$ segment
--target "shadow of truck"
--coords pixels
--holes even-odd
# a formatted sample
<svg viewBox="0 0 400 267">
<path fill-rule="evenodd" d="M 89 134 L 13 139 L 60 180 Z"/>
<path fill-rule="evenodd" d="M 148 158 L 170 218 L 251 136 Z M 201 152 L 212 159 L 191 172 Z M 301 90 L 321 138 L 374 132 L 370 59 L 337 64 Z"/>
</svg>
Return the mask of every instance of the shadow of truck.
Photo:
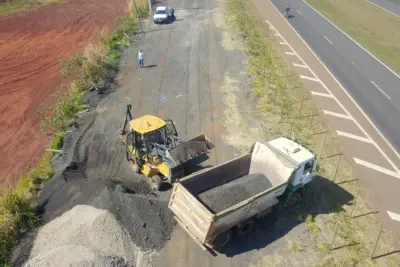
<svg viewBox="0 0 400 267">
<path fill-rule="evenodd" d="M 353 195 L 348 192 L 336 184 L 325 178 L 317 175 L 305 191 L 302 203 L 296 206 L 280 209 L 276 209 L 270 214 L 264 218 L 258 220 L 252 229 L 247 235 L 242 237 L 236 236 L 227 245 L 224 249 L 218 252 L 230 257 L 250 251 L 262 249 L 277 240 L 283 237 L 294 228 L 304 222 L 304 218 L 310 215 L 314 217 L 320 214 L 330 214 L 342 210 L 342 206 L 350 203 L 353 199 Z M 327 203 L 326 207 L 322 200 L 321 195 Z"/>
</svg>

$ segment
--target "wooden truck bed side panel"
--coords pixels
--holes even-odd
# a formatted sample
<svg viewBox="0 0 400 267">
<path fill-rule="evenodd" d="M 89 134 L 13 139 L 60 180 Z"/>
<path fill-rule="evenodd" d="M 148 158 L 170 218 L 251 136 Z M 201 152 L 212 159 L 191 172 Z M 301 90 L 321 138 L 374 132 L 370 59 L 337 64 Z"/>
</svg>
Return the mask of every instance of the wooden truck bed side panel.
<svg viewBox="0 0 400 267">
<path fill-rule="evenodd" d="M 179 218 L 181 224 L 184 224 L 187 230 L 191 232 L 201 243 L 204 243 L 215 215 L 214 215 L 209 211 L 192 195 L 180 184 L 174 184 L 172 195 L 169 203 L 169 207 L 175 215 L 175 216 Z"/>
</svg>

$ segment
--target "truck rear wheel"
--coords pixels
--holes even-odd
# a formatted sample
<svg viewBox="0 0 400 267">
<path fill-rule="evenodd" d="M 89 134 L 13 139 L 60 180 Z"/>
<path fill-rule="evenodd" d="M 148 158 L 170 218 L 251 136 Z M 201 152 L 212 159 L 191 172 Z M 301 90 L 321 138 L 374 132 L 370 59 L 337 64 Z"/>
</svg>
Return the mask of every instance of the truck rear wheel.
<svg viewBox="0 0 400 267">
<path fill-rule="evenodd" d="M 249 219 L 243 222 L 238 225 L 237 224 L 237 229 L 236 229 L 238 237 L 239 236 L 245 236 L 252 228 L 254 224 L 254 219 Z"/>
<path fill-rule="evenodd" d="M 302 194 L 298 191 L 296 191 L 296 192 L 292 194 L 292 195 L 287 202 L 287 206 L 294 206 L 300 203 L 302 199 Z"/>
<path fill-rule="evenodd" d="M 214 239 L 213 243 L 213 247 L 217 250 L 219 250 L 225 247 L 227 243 L 231 240 L 232 235 L 232 231 L 231 230 L 227 230 L 227 231 L 221 233 Z"/>
</svg>

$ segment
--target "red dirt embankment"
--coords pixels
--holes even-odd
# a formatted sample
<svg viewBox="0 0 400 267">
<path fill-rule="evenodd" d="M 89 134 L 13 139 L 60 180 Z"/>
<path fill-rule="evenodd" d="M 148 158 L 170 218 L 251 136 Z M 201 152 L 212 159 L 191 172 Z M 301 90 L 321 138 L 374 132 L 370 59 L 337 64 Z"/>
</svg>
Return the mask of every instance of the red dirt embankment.
<svg viewBox="0 0 400 267">
<path fill-rule="evenodd" d="M 63 3 L 51 5 L 31 13 L 10 17 L 0 20 L 0 176 L 0 187 L 15 183 L 19 176 L 24 173 L 38 161 L 44 150 L 49 140 L 39 129 L 40 116 L 37 111 L 40 104 L 49 99 L 51 94 L 60 89 L 61 81 L 59 70 L 60 59 L 65 59 L 84 49 L 93 38 L 96 32 L 106 25 L 113 25 L 117 17 L 125 12 L 127 7 L 126 0 L 116 0 L 112 1 L 102 0 L 93 1 L 67 0 Z"/>
</svg>

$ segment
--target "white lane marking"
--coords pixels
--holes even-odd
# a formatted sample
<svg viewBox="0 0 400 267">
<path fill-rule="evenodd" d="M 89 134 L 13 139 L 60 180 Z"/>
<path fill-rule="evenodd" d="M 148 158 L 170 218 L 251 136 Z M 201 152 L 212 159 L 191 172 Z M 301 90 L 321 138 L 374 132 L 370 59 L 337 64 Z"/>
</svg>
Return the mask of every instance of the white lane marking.
<svg viewBox="0 0 400 267">
<path fill-rule="evenodd" d="M 322 97 L 333 98 L 333 96 L 329 94 L 322 93 L 311 91 L 312 96 L 313 95 L 320 96 Z"/>
<path fill-rule="evenodd" d="M 392 220 L 395 220 L 400 222 L 400 215 L 398 214 L 387 210 L 388 215 L 389 215 Z"/>
<path fill-rule="evenodd" d="M 277 33 L 275 33 L 274 36 L 279 36 L 280 38 L 281 35 Z"/>
<path fill-rule="evenodd" d="M 382 167 L 371 163 L 357 158 L 354 158 L 355 162 L 358 164 L 363 166 L 374 170 L 385 174 L 396 178 L 400 178 L 400 176 L 398 172 L 395 172 Z"/>
<path fill-rule="evenodd" d="M 400 15 L 397 14 L 387 9 L 382 7 L 377 4 L 374 3 L 367 0 L 364 0 L 367 2 L 387 12 L 395 16 L 400 18 Z"/>
<path fill-rule="evenodd" d="M 372 140 L 361 136 L 355 135 L 348 133 L 340 131 L 336 130 L 338 131 L 336 131 L 339 136 L 341 136 L 353 139 L 364 142 L 369 143 L 373 144 L 372 143 Z"/>
<path fill-rule="evenodd" d="M 400 75 L 398 74 L 385 64 L 370 52 L 360 44 L 351 37 L 341 29 L 328 19 L 322 14 L 308 3 L 304 0 L 302 0 L 302 1 L 327 21 L 332 25 L 338 30 L 351 40 L 376 60 L 398 78 L 400 79 Z"/>
<path fill-rule="evenodd" d="M 287 43 L 285 42 L 281 42 L 278 44 L 283 45 L 287 45 Z"/>
<path fill-rule="evenodd" d="M 310 77 L 302 75 L 299 76 L 303 79 L 304 79 L 317 82 L 321 82 L 320 81 L 318 78 Z"/>
<path fill-rule="evenodd" d="M 275 10 L 293 31 L 303 42 L 303 43 L 320 63 L 336 82 L 342 90 L 358 109 L 386 144 L 400 160 L 400 155 L 394 148 L 388 140 L 381 132 L 371 120 L 364 111 L 359 105 L 328 68 L 320 59 L 306 42 L 300 35 L 287 20 L 274 5 L 272 5 Z M 382 155 L 391 165 L 396 171 L 400 173 L 399 169 L 379 146 L 374 142 L 374 144 L 377 149 Z M 338 100 L 334 95 L 333 97 L 340 107 L 350 116 L 352 115 L 348 111 Z M 366 131 L 361 126 L 354 118 L 354 122 L 366 136 L 370 137 Z M 322 86 L 331 94 L 333 93 L 327 88 L 325 84 L 321 81 Z M 310 72 L 314 73 L 311 68 L 309 68 Z M 271 25 L 271 23 L 267 20 L 265 21 Z M 298 57 L 304 62 L 300 56 Z M 291 46 L 288 42 L 288 46 L 291 47 Z M 281 37 L 283 40 L 284 38 L 282 35 Z"/>
<path fill-rule="evenodd" d="M 296 53 L 294 52 L 285 52 L 285 54 L 290 55 L 296 55 Z"/>
<path fill-rule="evenodd" d="M 296 10 L 299 15 L 303 16 L 303 14 L 298 10 Z"/>
<path fill-rule="evenodd" d="M 308 66 L 306 65 L 298 64 L 296 63 L 292 63 L 293 66 L 298 67 L 304 68 L 308 68 Z"/>
<path fill-rule="evenodd" d="M 374 81 L 370 81 L 376 88 L 390 100 L 392 99 L 377 85 Z"/>
<path fill-rule="evenodd" d="M 324 114 L 334 116 L 340 118 L 351 120 L 355 120 L 353 118 L 347 115 L 334 112 L 326 110 L 323 110 Z"/>
<path fill-rule="evenodd" d="M 325 39 L 332 45 L 333 45 L 333 43 L 328 37 L 324 36 Z"/>
</svg>

